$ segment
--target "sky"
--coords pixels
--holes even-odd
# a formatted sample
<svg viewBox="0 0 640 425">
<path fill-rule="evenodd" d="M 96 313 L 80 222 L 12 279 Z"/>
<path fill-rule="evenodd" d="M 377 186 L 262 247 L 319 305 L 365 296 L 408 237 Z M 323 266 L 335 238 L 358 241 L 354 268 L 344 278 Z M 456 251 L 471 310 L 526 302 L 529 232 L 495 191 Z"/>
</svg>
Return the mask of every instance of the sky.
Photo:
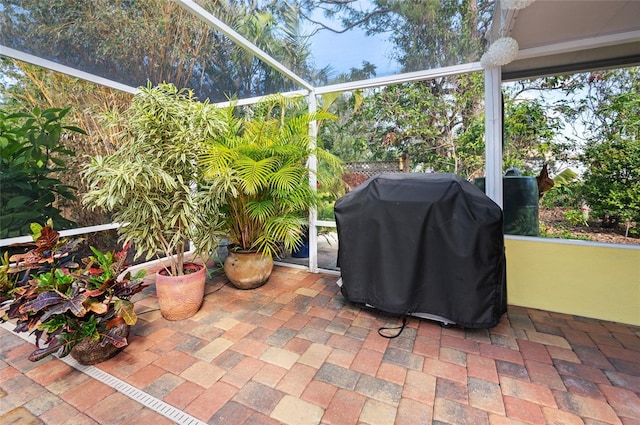
<svg viewBox="0 0 640 425">
<path fill-rule="evenodd" d="M 359 28 L 355 28 L 340 34 L 323 29 L 315 33 L 311 38 L 312 50 L 316 68 L 321 69 L 327 66 L 332 66 L 336 75 L 347 72 L 354 68 L 360 68 L 364 60 L 376 65 L 377 77 L 396 73 L 399 67 L 398 63 L 389 59 L 393 46 L 386 38 L 384 34 L 369 36 L 365 35 L 364 31 Z M 340 23 L 335 19 L 331 20 L 324 17 L 319 9 L 312 16 L 312 20 L 324 22 L 328 27 L 340 28 Z M 352 3 L 350 7 L 358 7 L 362 10 L 370 9 L 372 6 L 369 0 L 360 0 L 356 3 Z M 311 24 L 307 31 L 311 33 L 314 28 Z"/>
<path fill-rule="evenodd" d="M 367 61 L 377 66 L 377 76 L 388 75 L 398 70 L 398 63 L 388 58 L 393 46 L 381 35 L 367 36 L 360 29 L 354 29 L 342 34 L 336 34 L 326 30 L 318 32 L 311 38 L 313 57 L 317 68 L 323 68 L 329 64 L 335 70 L 336 74 L 347 72 L 352 68 L 360 68 L 363 61 Z"/>
</svg>

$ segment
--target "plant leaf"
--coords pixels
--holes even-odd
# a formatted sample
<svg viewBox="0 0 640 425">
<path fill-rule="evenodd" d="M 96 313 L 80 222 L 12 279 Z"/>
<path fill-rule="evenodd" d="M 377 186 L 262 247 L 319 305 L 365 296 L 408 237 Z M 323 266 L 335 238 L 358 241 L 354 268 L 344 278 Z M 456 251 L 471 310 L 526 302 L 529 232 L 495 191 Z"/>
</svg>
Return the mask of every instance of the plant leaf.
<svg viewBox="0 0 640 425">
<path fill-rule="evenodd" d="M 63 358 L 62 353 L 64 348 L 58 341 L 56 344 L 50 345 L 46 347 L 34 350 L 29 356 L 28 359 L 33 362 L 39 361 L 40 360 L 58 351 L 59 351 L 58 356 Z"/>
<path fill-rule="evenodd" d="M 127 338 L 121 335 L 120 334 L 120 329 L 122 329 L 118 327 L 114 327 L 107 330 L 102 339 L 99 345 L 103 347 L 109 343 L 113 345 L 118 348 L 122 348 L 128 344 Z"/>
<path fill-rule="evenodd" d="M 105 304 L 101 302 L 94 300 L 96 299 L 87 298 L 86 307 L 87 311 L 90 311 L 100 315 L 104 314 L 108 312 L 108 306 Z"/>
<path fill-rule="evenodd" d="M 116 300 L 114 304 L 115 305 L 116 313 L 130 326 L 134 325 L 137 321 L 137 316 L 134 310 L 134 304 L 128 300 Z"/>
<path fill-rule="evenodd" d="M 86 299 L 84 294 L 82 293 L 76 295 L 73 299 L 67 300 L 56 307 L 50 309 L 42 316 L 41 321 L 43 322 L 53 315 L 62 314 L 67 311 L 71 311 L 75 316 L 79 317 L 83 317 L 87 311 L 84 306 L 83 303 Z"/>
<path fill-rule="evenodd" d="M 54 292 L 44 292 L 38 296 L 35 300 L 28 302 L 21 306 L 20 311 L 22 313 L 36 313 L 43 309 L 53 305 L 61 303 L 65 298 Z"/>
</svg>

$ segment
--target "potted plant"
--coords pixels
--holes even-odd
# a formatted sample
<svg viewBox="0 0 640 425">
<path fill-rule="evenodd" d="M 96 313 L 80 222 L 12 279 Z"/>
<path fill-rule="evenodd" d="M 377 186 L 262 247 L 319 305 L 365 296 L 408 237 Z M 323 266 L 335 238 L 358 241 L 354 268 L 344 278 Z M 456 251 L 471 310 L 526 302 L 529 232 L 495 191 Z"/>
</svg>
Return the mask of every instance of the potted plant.
<svg viewBox="0 0 640 425">
<path fill-rule="evenodd" d="M 185 255 L 189 241 L 194 242 L 196 254 L 213 252 L 217 244 L 217 233 L 219 229 L 218 195 L 212 187 L 203 184 L 201 167 L 197 163 L 203 140 L 217 133 L 222 122 L 219 109 L 205 103 L 197 102 L 190 91 L 180 90 L 170 84 L 161 84 L 155 87 L 142 88 L 133 98 L 132 105 L 121 117 L 115 116 L 114 123 L 122 126 L 123 145 L 113 154 L 106 157 L 95 157 L 83 171 L 89 190 L 82 201 L 92 208 L 102 208 L 113 213 L 113 220 L 122 224 L 118 230 L 122 241 L 135 245 L 137 258 L 143 256 L 148 260 L 155 256 L 166 256 L 165 266 L 156 273 L 156 290 L 162 315 L 169 320 L 186 319 L 197 312 L 203 302 L 206 273 L 206 266 L 189 260 Z"/>
<path fill-rule="evenodd" d="M 2 286 L 3 297 L 1 321 L 16 319 L 16 332 L 33 332 L 36 336 L 37 349 L 28 357 L 33 362 L 55 353 L 60 357 L 70 354 L 82 364 L 93 364 L 114 356 L 126 345 L 130 326 L 134 325 L 137 319 L 131 297 L 148 285 L 143 284 L 144 269 L 133 276 L 127 272 L 125 264 L 127 249 L 114 253 L 110 252 L 103 253 L 92 247 L 93 255 L 83 258 L 78 264 L 72 254 L 82 239 L 61 239 L 50 223 L 45 228 L 35 223 L 31 225 L 34 235 L 33 248 L 22 254 L 15 254 L 3 261 Z"/>
<path fill-rule="evenodd" d="M 309 134 L 310 122 L 336 118 L 326 111 L 306 112 L 296 107 L 296 100 L 279 95 L 274 95 L 244 111 L 243 115 L 232 105 L 227 108 L 225 131 L 216 137 L 207 140 L 207 147 L 200 157 L 207 181 L 222 195 L 220 207 L 230 246 L 229 254 L 224 263 L 225 274 L 234 285 L 242 289 L 251 289 L 264 284 L 269 278 L 273 265 L 273 258 L 279 254 L 283 245 L 286 250 L 292 250 L 301 245 L 303 236 L 303 228 L 308 225 L 307 213 L 317 203 L 317 193 L 309 186 L 309 169 L 306 164 L 311 154 L 332 165 L 334 169 L 339 168 L 339 160 L 321 149 L 312 147 Z"/>
</svg>

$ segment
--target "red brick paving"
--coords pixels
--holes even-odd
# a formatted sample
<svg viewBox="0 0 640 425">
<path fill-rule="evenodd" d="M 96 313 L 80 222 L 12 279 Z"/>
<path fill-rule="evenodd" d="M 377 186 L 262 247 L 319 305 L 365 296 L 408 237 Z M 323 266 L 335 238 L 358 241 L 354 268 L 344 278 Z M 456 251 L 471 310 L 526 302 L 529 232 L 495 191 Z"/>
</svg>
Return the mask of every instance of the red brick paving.
<svg viewBox="0 0 640 425">
<path fill-rule="evenodd" d="M 386 363 L 381 363 L 381 364 L 376 375 L 378 378 L 403 386 L 405 382 L 406 377 L 408 370 L 400 366 L 394 364 Z M 354 361 L 355 366 L 356 361 Z"/>
<path fill-rule="evenodd" d="M 322 421 L 329 425 L 344 425 L 357 424 L 358 420 L 366 399 L 364 396 L 347 390 L 339 389 L 336 393 L 325 412 Z"/>
<path fill-rule="evenodd" d="M 144 367 L 132 375 L 128 376 L 127 382 L 134 386 L 138 388 L 143 388 L 150 384 L 165 373 L 165 370 L 155 365 L 149 365 Z"/>
<path fill-rule="evenodd" d="M 373 376 L 375 376 L 380 366 L 383 357 L 383 353 L 371 350 L 365 349 L 361 349 L 356 355 L 353 364 L 352 369 L 357 371 L 363 373 Z"/>
<path fill-rule="evenodd" d="M 184 409 L 185 412 L 201 420 L 206 422 L 236 394 L 238 389 L 226 383 L 218 382 L 212 386 L 209 390 L 202 393 Z"/>
<path fill-rule="evenodd" d="M 442 398 L 437 398 L 434 406 L 433 419 L 442 422 L 449 424 L 489 424 L 488 413 L 482 410 Z"/>
<path fill-rule="evenodd" d="M 76 386 L 63 393 L 60 397 L 65 401 L 77 409 L 82 412 L 100 402 L 109 395 L 115 392 L 115 390 L 104 384 L 94 380 L 90 380 L 80 386 Z"/>
<path fill-rule="evenodd" d="M 556 368 L 550 364 L 526 360 L 525 365 L 531 382 L 539 384 L 551 389 L 566 391 L 565 385 Z"/>
<path fill-rule="evenodd" d="M 123 394 L 115 391 L 114 393 L 83 411 L 88 416 L 100 424 L 121 423 L 129 418 L 138 416 L 139 411 L 143 408 L 140 404 Z"/>
<path fill-rule="evenodd" d="M 40 385 L 45 386 L 62 378 L 72 372 L 73 368 L 61 362 L 48 362 L 26 373 L 27 376 Z"/>
<path fill-rule="evenodd" d="M 255 374 L 266 364 L 266 363 L 252 357 L 245 357 L 227 373 L 220 378 L 220 381 L 229 383 L 239 388 L 241 388 L 250 381 Z"/>
<path fill-rule="evenodd" d="M 498 375 L 495 362 L 493 359 L 480 356 L 481 355 L 467 354 L 467 370 L 468 376 L 486 380 L 491 382 L 498 383 L 499 381 Z"/>
<path fill-rule="evenodd" d="M 410 399 L 402 398 L 399 403 L 397 413 L 395 420 L 395 425 L 404 425 L 427 424 L 432 423 L 432 410 L 420 403 Z"/>
<path fill-rule="evenodd" d="M 311 367 L 300 363 L 294 365 L 284 377 L 283 377 L 275 388 L 279 390 L 296 397 L 300 396 L 313 379 L 317 372 L 317 369 Z"/>
<path fill-rule="evenodd" d="M 206 390 L 204 388 L 191 382 L 184 382 L 170 392 L 164 397 L 163 401 L 179 409 L 183 409 L 196 399 L 201 394 Z"/>
<path fill-rule="evenodd" d="M 197 359 L 188 354 L 177 351 L 172 351 L 163 355 L 153 362 L 153 364 L 162 368 L 171 373 L 178 375 L 183 371 L 193 364 L 197 361 Z"/>
<path fill-rule="evenodd" d="M 58 424 L 62 424 L 79 413 L 79 411 L 70 405 L 66 403 L 62 403 L 53 407 L 40 415 L 40 419 L 44 422 L 51 425 Z"/>
<path fill-rule="evenodd" d="M 301 399 L 308 401 L 325 409 L 328 407 L 338 389 L 337 387 L 323 382 L 314 380 L 309 383 L 301 396 Z"/>
<path fill-rule="evenodd" d="M 202 310 L 194 318 L 172 323 L 151 312 L 158 307 L 153 286 L 146 289 L 136 307 L 151 313 L 141 314 L 124 352 L 97 367 L 140 389 L 151 388 L 167 403 L 205 422 L 232 424 L 280 424 L 276 417 L 298 417 L 279 405 L 277 416 L 269 416 L 283 400 L 289 405 L 320 409 L 319 423 L 340 425 L 373 423 L 377 413 L 380 421 L 395 419 L 396 425 L 437 423 L 444 424 L 640 424 L 640 327 L 512 306 L 496 327 L 485 331 L 442 327 L 432 321 L 413 319 L 400 337 L 392 340 L 378 336 L 378 327 L 398 325 L 399 318 L 346 303 L 335 284 L 337 277 L 278 267 L 265 287 L 243 292 L 225 284 L 224 277 L 213 276 Z M 140 423 L 168 424 L 172 421 L 54 358 L 33 364 L 26 359 L 34 347 L 5 329 L 0 329 L 0 423 L 18 417 L 33 417 L 46 424 L 76 423 L 81 424 L 111 423 L 117 425 Z M 221 351 L 209 346 L 206 355 L 195 356 L 195 352 L 218 338 Z M 348 374 L 349 382 L 335 373 Z M 47 404 L 33 402 L 42 398 Z"/>
<path fill-rule="evenodd" d="M 515 419 L 528 424 L 545 424 L 545 419 L 540 406 L 532 402 L 504 395 L 503 397 L 506 413 L 509 418 Z"/>
</svg>

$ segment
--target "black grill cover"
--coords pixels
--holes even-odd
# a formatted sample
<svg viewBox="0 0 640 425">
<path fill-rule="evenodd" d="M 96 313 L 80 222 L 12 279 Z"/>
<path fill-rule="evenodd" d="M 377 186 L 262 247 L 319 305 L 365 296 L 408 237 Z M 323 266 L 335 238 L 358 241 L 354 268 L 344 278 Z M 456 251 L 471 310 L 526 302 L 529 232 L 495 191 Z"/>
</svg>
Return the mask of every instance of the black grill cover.
<svg viewBox="0 0 640 425">
<path fill-rule="evenodd" d="M 369 305 L 386 312 L 395 314 L 436 315 L 468 328 L 486 328 L 495 326 L 506 311 L 506 262 L 504 250 L 503 217 L 500 207 L 475 186 L 455 174 L 424 173 L 384 174 L 371 178 L 335 202 L 335 212 L 339 244 L 338 261 L 342 276 L 342 293 L 350 301 Z"/>
</svg>

